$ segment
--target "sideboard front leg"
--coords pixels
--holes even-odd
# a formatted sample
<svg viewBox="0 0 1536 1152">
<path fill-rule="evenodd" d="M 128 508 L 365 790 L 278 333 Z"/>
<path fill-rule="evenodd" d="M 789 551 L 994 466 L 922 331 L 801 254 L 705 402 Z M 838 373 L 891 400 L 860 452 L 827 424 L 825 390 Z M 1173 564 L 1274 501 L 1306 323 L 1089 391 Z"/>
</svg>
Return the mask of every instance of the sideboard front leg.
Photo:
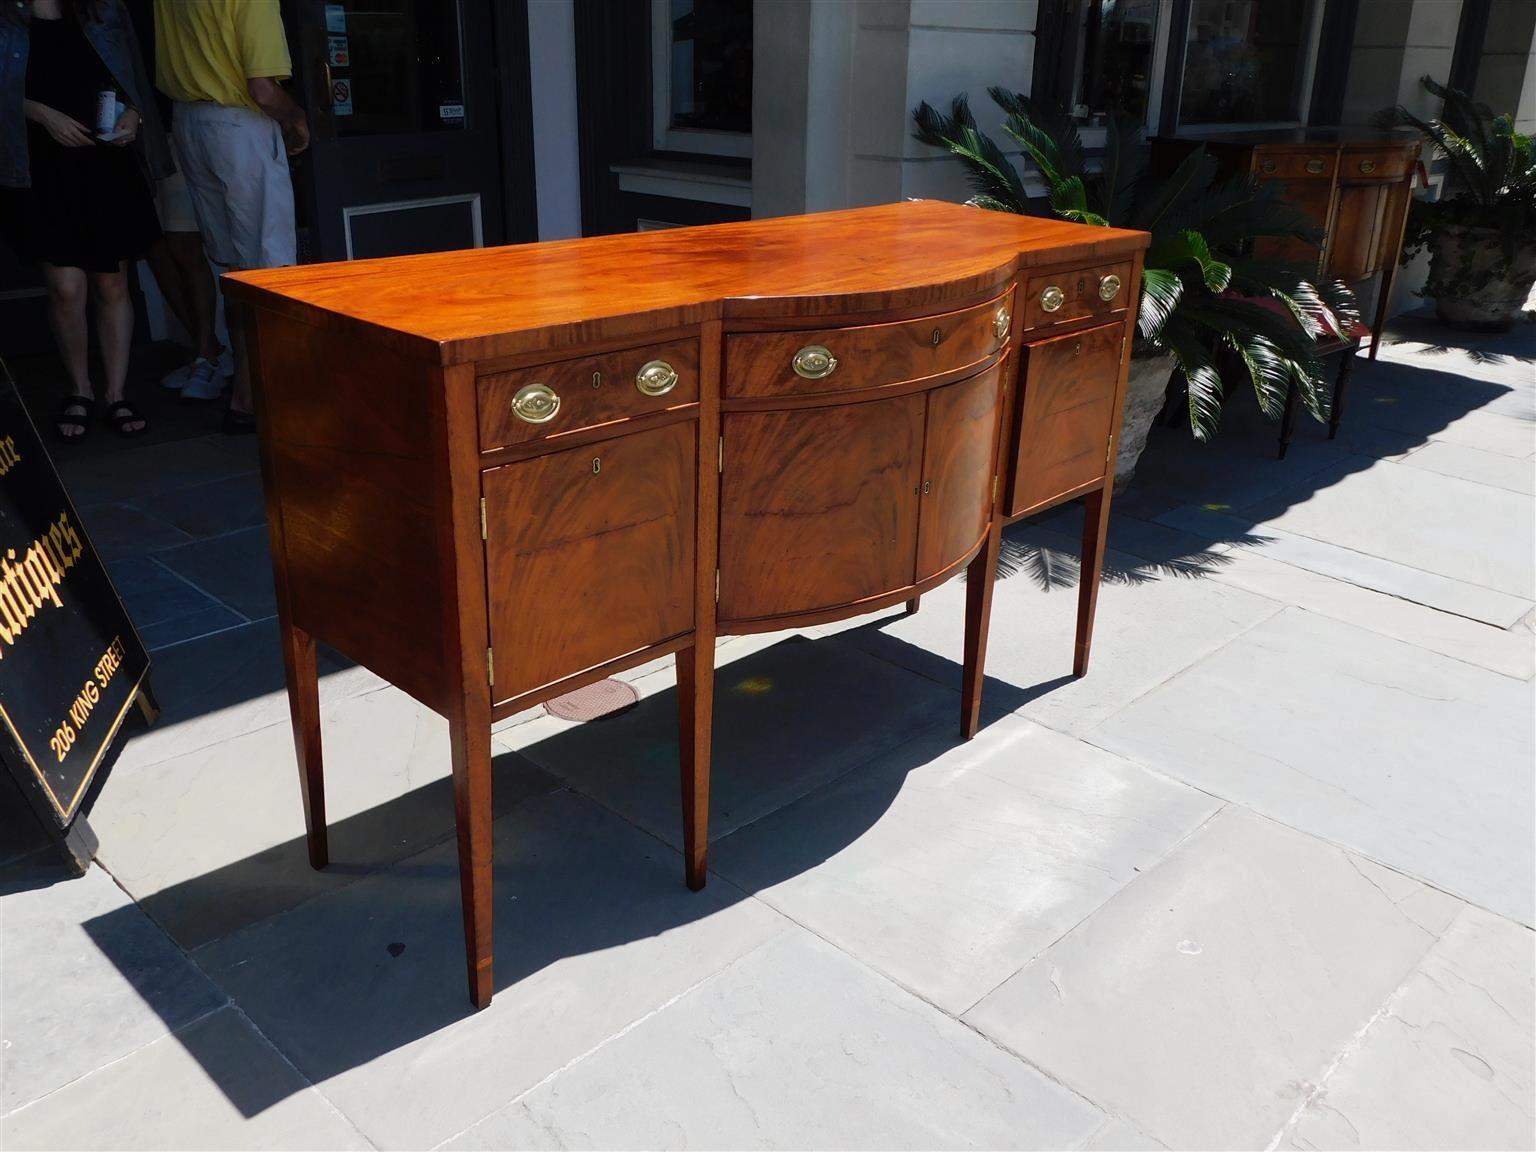
<svg viewBox="0 0 1536 1152">
<path fill-rule="evenodd" d="M 1084 497 L 1084 517 L 1077 628 L 1073 673 L 1075 677 L 1085 676 L 1088 668 L 1096 607 L 1108 530 L 1114 476 L 1106 476 L 1105 487 Z"/>
<path fill-rule="evenodd" d="M 316 642 L 309 632 L 282 621 L 279 629 L 290 708 L 291 721 L 303 803 L 310 863 L 317 871 L 328 865 L 328 849 L 319 704 Z"/>
<path fill-rule="evenodd" d="M 684 831 L 685 880 L 691 890 L 698 891 L 706 885 L 707 865 L 714 667 L 712 640 L 702 646 L 697 643 L 678 652 L 676 658 L 682 804 Z"/>
<path fill-rule="evenodd" d="M 470 999 L 477 1009 L 488 1006 L 493 996 L 492 853 L 492 800 L 490 734 L 491 719 L 488 703 L 470 692 L 459 715 L 450 717 L 450 735 L 462 906 Z"/>
<path fill-rule="evenodd" d="M 984 669 L 991 605 L 1000 549 L 1001 519 L 995 516 L 982 549 L 966 568 L 966 610 L 962 680 L 961 737 L 966 740 L 973 738 L 979 727 L 984 678 Z"/>
</svg>

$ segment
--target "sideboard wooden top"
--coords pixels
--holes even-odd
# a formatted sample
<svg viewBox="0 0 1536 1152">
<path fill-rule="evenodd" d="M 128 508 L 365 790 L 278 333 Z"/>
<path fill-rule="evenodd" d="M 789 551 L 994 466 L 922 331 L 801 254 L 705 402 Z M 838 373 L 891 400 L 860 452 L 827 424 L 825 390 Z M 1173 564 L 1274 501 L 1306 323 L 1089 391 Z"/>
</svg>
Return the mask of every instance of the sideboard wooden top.
<svg viewBox="0 0 1536 1152">
<path fill-rule="evenodd" d="M 648 334 L 713 318 L 804 317 L 921 307 L 995 285 L 1021 269 L 1126 258 L 1147 246 L 1146 234 L 996 212 L 940 201 L 916 201 L 813 215 L 474 250 L 241 272 L 224 277 L 232 297 L 314 323 L 359 327 L 375 341 L 443 364 L 571 346 L 582 342 Z"/>
</svg>

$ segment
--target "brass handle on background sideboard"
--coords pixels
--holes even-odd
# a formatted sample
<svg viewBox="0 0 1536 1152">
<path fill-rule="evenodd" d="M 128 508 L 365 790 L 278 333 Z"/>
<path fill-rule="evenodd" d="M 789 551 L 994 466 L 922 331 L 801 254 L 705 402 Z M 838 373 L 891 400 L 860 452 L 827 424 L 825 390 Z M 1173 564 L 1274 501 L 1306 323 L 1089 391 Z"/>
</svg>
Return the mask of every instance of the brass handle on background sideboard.
<svg viewBox="0 0 1536 1152">
<path fill-rule="evenodd" d="M 1366 159 L 1359 162 L 1359 171 L 1364 174 L 1370 174 L 1374 172 L 1376 168 L 1376 163 L 1372 160 Z"/>
<path fill-rule="evenodd" d="M 677 384 L 679 377 L 677 371 L 665 360 L 652 360 L 643 365 L 636 375 L 635 382 L 638 390 L 648 396 L 661 396 L 672 390 Z"/>
<path fill-rule="evenodd" d="M 1306 161 L 1305 167 L 1306 173 L 1314 175 L 1319 174 L 1324 170 L 1325 162 L 1319 158 L 1313 158 Z"/>
<path fill-rule="evenodd" d="M 1273 174 L 1277 169 L 1277 164 L 1275 160 L 1271 159 L 1264 159 L 1261 164 L 1261 171 L 1266 174 Z"/>
<path fill-rule="evenodd" d="M 1039 302 L 1042 310 L 1053 313 L 1062 307 L 1065 301 L 1065 295 L 1061 288 L 1055 285 L 1049 285 L 1041 293 Z"/>
<path fill-rule="evenodd" d="M 1099 281 L 1098 294 L 1101 300 L 1106 302 L 1111 301 L 1117 296 L 1122 286 L 1122 281 L 1118 275 L 1112 273 L 1104 275 Z"/>
<path fill-rule="evenodd" d="M 833 373 L 839 362 L 826 347 L 819 345 L 809 345 L 799 350 L 793 358 L 792 365 L 795 373 L 804 378 L 813 380 L 825 378 Z"/>
<path fill-rule="evenodd" d="M 541 424 L 550 421 L 557 414 L 561 403 L 559 395 L 546 385 L 539 383 L 533 383 L 525 386 L 518 390 L 511 403 L 512 412 L 520 419 L 531 424 Z"/>
<path fill-rule="evenodd" d="M 1009 309 L 1005 306 L 1000 306 L 994 317 L 993 329 L 995 337 L 1000 340 L 1006 338 L 1009 332 L 1011 320 Z"/>
</svg>

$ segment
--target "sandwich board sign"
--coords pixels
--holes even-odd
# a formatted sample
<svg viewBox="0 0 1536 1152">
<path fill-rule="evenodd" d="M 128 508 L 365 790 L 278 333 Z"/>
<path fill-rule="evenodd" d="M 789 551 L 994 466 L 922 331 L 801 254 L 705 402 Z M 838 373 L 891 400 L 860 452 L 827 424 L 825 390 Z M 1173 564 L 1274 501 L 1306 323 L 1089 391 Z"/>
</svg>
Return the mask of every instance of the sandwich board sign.
<svg viewBox="0 0 1536 1152">
<path fill-rule="evenodd" d="M 81 804 L 101 771 L 130 706 L 137 702 L 149 721 L 156 711 L 148 683 L 149 658 L 7 372 L 0 374 L 0 758 L 39 819 L 80 872 L 88 865 L 96 843 L 80 813 Z"/>
</svg>

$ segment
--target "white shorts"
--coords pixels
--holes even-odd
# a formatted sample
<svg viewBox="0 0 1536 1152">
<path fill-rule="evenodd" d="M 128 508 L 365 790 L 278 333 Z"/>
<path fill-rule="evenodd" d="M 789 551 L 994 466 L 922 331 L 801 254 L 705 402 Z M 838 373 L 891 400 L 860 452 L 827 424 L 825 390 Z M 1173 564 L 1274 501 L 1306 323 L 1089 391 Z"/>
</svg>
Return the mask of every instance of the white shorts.
<svg viewBox="0 0 1536 1152">
<path fill-rule="evenodd" d="M 277 122 L 257 111 L 208 103 L 176 103 L 172 125 L 178 158 L 210 261 L 224 269 L 252 269 L 285 266 L 297 263 L 294 200 L 284 141 Z"/>
<path fill-rule="evenodd" d="M 173 158 L 177 163 L 177 170 L 170 175 L 158 181 L 156 188 L 156 208 L 162 230 L 168 233 L 198 233 L 199 227 L 190 193 L 172 140 L 171 149 Z"/>
</svg>

